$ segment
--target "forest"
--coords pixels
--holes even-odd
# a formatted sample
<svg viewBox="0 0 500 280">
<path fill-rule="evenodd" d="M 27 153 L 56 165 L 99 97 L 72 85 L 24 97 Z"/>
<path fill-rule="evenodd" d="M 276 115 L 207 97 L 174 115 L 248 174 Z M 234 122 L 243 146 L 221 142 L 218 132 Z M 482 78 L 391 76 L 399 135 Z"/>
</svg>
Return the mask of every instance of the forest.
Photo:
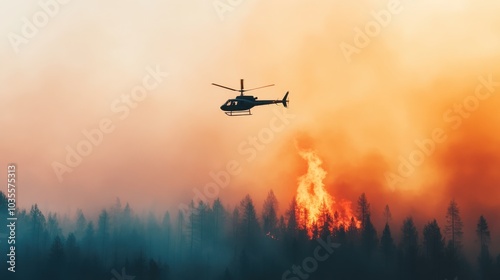
<svg viewBox="0 0 500 280">
<path fill-rule="evenodd" d="M 389 205 L 384 210 L 385 225 L 379 229 L 372 223 L 370 202 L 364 193 L 359 196 L 355 208 L 355 214 L 348 223 L 336 223 L 337 213 L 331 214 L 325 209 L 311 227 L 307 225 L 307 209 L 299 209 L 295 199 L 285 205 L 283 215 L 279 215 L 279 203 L 271 190 L 261 207 L 256 206 L 249 194 L 233 209 L 228 209 L 219 198 L 212 202 L 200 201 L 190 203 L 189 211 L 165 212 L 159 217 L 154 213 L 139 216 L 128 204 L 122 205 L 118 198 L 110 208 L 102 209 L 94 221 L 79 209 L 74 217 L 61 216 L 57 213 L 42 213 L 37 204 L 28 209 L 17 209 L 16 256 L 16 273 L 8 271 L 5 234 L 0 236 L 2 270 L 0 279 L 104 279 L 108 280 L 187 279 L 369 279 L 500 279 L 500 254 L 489 250 L 491 238 L 487 220 L 483 216 L 477 217 L 477 224 L 473 225 L 476 236 L 479 256 L 467 256 L 462 247 L 462 239 L 465 228 L 460 216 L 460 206 L 452 199 L 446 211 L 446 224 L 440 226 L 434 218 L 419 229 L 410 215 L 402 221 L 392 221 Z M 7 221 L 7 197 L 0 191 L 0 220 Z"/>
</svg>

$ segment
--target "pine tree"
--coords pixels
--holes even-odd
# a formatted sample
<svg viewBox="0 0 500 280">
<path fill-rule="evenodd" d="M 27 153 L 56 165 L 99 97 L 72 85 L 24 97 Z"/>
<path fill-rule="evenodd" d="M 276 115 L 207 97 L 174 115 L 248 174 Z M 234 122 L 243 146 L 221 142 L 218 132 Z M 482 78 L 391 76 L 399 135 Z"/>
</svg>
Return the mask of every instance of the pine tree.
<svg viewBox="0 0 500 280">
<path fill-rule="evenodd" d="M 333 227 L 333 220 L 329 210 L 324 200 L 321 204 L 319 210 L 320 212 L 317 223 L 318 228 L 320 237 L 324 240 L 331 234 Z"/>
<path fill-rule="evenodd" d="M 72 270 L 76 269 L 77 266 L 80 260 L 80 249 L 77 243 L 75 235 L 72 233 L 70 233 L 67 238 L 65 245 L 65 254 L 67 257 L 70 268 Z"/>
<path fill-rule="evenodd" d="M 339 214 L 337 210 L 336 210 L 333 215 L 332 230 L 334 232 L 338 230 L 341 224 L 339 221 Z M 344 225 L 344 229 L 345 231 L 345 227 Z"/>
<path fill-rule="evenodd" d="M 8 201 L 7 197 L 4 192 L 0 190 L 0 210 L 6 210 L 7 208 Z"/>
<path fill-rule="evenodd" d="M 226 218 L 228 214 L 227 215 L 226 211 L 219 198 L 217 198 L 213 203 L 212 210 L 213 214 L 213 218 L 214 226 L 213 224 L 214 231 L 213 231 L 215 243 L 219 243 L 224 239 L 225 231 Z"/>
<path fill-rule="evenodd" d="M 487 222 L 483 215 L 481 215 L 478 222 L 476 230 L 476 233 L 479 239 L 481 249 L 488 246 L 490 242 L 490 233 Z"/>
<path fill-rule="evenodd" d="M 291 202 L 289 208 L 286 213 L 287 219 L 287 230 L 291 236 L 296 237 L 298 233 L 298 208 L 295 196 Z"/>
<path fill-rule="evenodd" d="M 185 226 L 185 221 L 184 212 L 180 210 L 179 210 L 177 218 L 176 235 L 178 239 L 176 243 L 176 248 L 178 253 L 174 255 L 178 258 L 177 261 L 179 261 L 183 260 L 184 255 L 183 253 L 185 245 Z"/>
<path fill-rule="evenodd" d="M 342 244 L 346 244 L 347 238 L 347 236 L 344 224 L 340 224 L 337 229 L 335 233 L 335 236 L 338 243 Z"/>
<path fill-rule="evenodd" d="M 204 246 L 206 246 L 208 234 L 209 222 L 211 214 L 211 210 L 209 205 L 202 201 L 200 201 L 199 200 L 197 209 L 198 223 L 197 227 L 199 247 L 203 250 Z"/>
<path fill-rule="evenodd" d="M 126 203 L 126 205 L 122 213 L 122 222 L 124 225 L 128 225 L 132 220 L 132 214 L 133 216 L 132 210 L 129 204 L 130 203 Z"/>
<path fill-rule="evenodd" d="M 171 250 L 170 246 L 170 242 L 172 237 L 172 228 L 171 219 L 169 211 L 166 211 L 163 217 L 161 225 L 162 230 L 163 240 L 162 245 L 163 243 L 163 249 L 162 249 L 168 259 L 170 255 Z"/>
<path fill-rule="evenodd" d="M 35 241 L 36 247 L 35 245 L 37 255 L 39 253 L 40 247 L 46 228 L 46 221 L 45 217 L 41 211 L 39 209 L 37 204 L 36 204 L 31 207 L 30 214 L 30 221 L 32 237 Z"/>
<path fill-rule="evenodd" d="M 83 238 L 85 231 L 85 229 L 87 225 L 87 221 L 83 212 L 81 209 L 78 209 L 76 213 L 76 221 L 75 236 L 80 239 Z"/>
<path fill-rule="evenodd" d="M 447 223 L 445 229 L 445 233 L 449 241 L 449 245 L 451 249 L 453 256 L 460 250 L 461 246 L 461 241 L 463 233 L 463 224 L 460 215 L 460 211 L 458 205 L 454 199 L 451 201 L 447 210 L 446 221 Z"/>
<path fill-rule="evenodd" d="M 85 248 L 87 254 L 89 254 L 91 249 L 93 249 L 95 236 L 95 231 L 94 226 L 92 221 L 90 221 L 87 225 L 83 239 L 84 248 Z"/>
<path fill-rule="evenodd" d="M 152 255 L 156 247 L 155 244 L 155 238 L 159 232 L 160 231 L 160 227 L 158 224 L 156 217 L 153 212 L 149 212 L 147 219 L 146 231 L 147 241 L 147 246 L 146 248 L 149 255 Z"/>
<path fill-rule="evenodd" d="M 8 200 L 5 194 L 0 190 L 0 217 L 2 221 L 6 218 L 8 206 Z"/>
<path fill-rule="evenodd" d="M 264 202 L 262 214 L 263 228 L 263 232 L 272 236 L 276 235 L 276 232 L 278 224 L 278 219 L 277 215 L 278 207 L 278 202 L 275 196 L 273 191 L 271 190 L 268 194 L 267 198 Z"/>
<path fill-rule="evenodd" d="M 434 220 L 425 225 L 423 231 L 423 239 L 424 251 L 427 258 L 433 262 L 440 260 L 443 254 L 444 250 L 444 239 L 441 233 L 440 228 L 437 223 L 436 218 Z"/>
<path fill-rule="evenodd" d="M 362 244 L 364 249 L 368 255 L 371 255 L 372 251 L 377 247 L 378 243 L 377 233 L 376 230 L 371 222 L 370 214 L 367 214 L 366 218 L 365 219 L 365 224 L 361 232 Z"/>
<path fill-rule="evenodd" d="M 386 224 L 388 224 L 392 218 L 392 215 L 390 209 L 388 205 L 386 205 L 384 209 L 384 213 L 383 214 Z"/>
<path fill-rule="evenodd" d="M 324 212 L 322 215 L 322 220 L 320 226 L 321 224 L 320 231 L 320 237 L 324 240 L 326 240 L 328 236 L 332 235 L 333 221 L 329 212 Z"/>
<path fill-rule="evenodd" d="M 233 243 L 234 249 L 236 251 L 238 247 L 238 238 L 240 235 L 240 221 L 241 217 L 239 208 L 235 207 L 232 214 L 231 219 L 231 239 Z"/>
<path fill-rule="evenodd" d="M 356 222 L 354 218 L 355 217 L 351 217 L 347 232 L 347 239 L 352 246 L 358 242 L 358 230 Z"/>
<path fill-rule="evenodd" d="M 241 216 L 240 225 L 242 236 L 244 241 L 243 243 L 249 246 L 256 245 L 257 239 L 260 233 L 260 226 L 257 219 L 257 216 L 253 202 L 250 196 L 246 195 L 244 199 L 240 203 L 240 208 Z"/>
<path fill-rule="evenodd" d="M 109 216 L 107 211 L 106 210 L 102 210 L 99 216 L 98 221 L 98 227 L 97 232 L 99 241 L 99 245 L 101 248 L 101 252 L 103 256 L 105 261 L 106 261 L 106 257 L 108 250 L 108 242 L 110 229 L 109 226 Z"/>
<path fill-rule="evenodd" d="M 428 223 L 424 226 L 423 233 L 423 244 L 425 256 L 429 270 L 430 275 L 434 278 L 441 278 L 441 269 L 443 258 L 445 246 L 444 239 L 441 233 L 440 227 L 438 225 L 436 219 Z"/>
<path fill-rule="evenodd" d="M 76 257 L 79 253 L 79 247 L 78 247 L 75 235 L 72 233 L 70 233 L 67 238 L 65 246 L 66 246 L 66 255 L 70 258 L 76 258 Z"/>
<path fill-rule="evenodd" d="M 402 260 L 403 270 L 405 274 L 405 278 L 416 279 L 417 269 L 416 269 L 418 253 L 418 232 L 414 224 L 412 217 L 408 217 L 403 221 L 403 225 L 401 229 L 402 235 L 400 243 L 400 249 L 402 253 Z"/>
<path fill-rule="evenodd" d="M 192 199 L 189 205 L 189 215 L 188 219 L 189 225 L 188 224 L 189 236 L 189 254 L 193 254 L 195 240 L 196 236 L 196 232 L 198 223 L 198 218 L 196 209 L 195 204 L 193 200 Z"/>
<path fill-rule="evenodd" d="M 364 228 L 367 222 L 367 218 L 370 214 L 370 205 L 367 200 L 365 193 L 362 193 L 360 197 L 358 198 L 357 213 L 357 217 L 358 219 L 361 223 L 361 228 Z"/>
<path fill-rule="evenodd" d="M 385 257 L 386 262 L 393 256 L 394 250 L 394 242 L 391 233 L 390 228 L 388 223 L 386 223 L 381 237 L 381 245 L 382 251 Z"/>
<path fill-rule="evenodd" d="M 311 233 L 312 233 L 311 239 L 316 239 L 320 237 L 320 230 L 318 226 L 318 223 L 317 222 L 313 222 L 311 227 L 312 227 Z"/>
<path fill-rule="evenodd" d="M 47 231 L 49 235 L 49 238 L 53 238 L 56 236 L 60 236 L 62 235 L 62 231 L 60 227 L 59 228 L 59 223 L 57 218 L 57 214 L 55 213 L 49 213 L 47 219 Z"/>
<path fill-rule="evenodd" d="M 486 219 L 481 215 L 477 224 L 476 233 L 480 243 L 480 254 L 478 259 L 480 268 L 481 274 L 482 279 L 489 279 L 489 275 L 491 274 L 492 260 L 489 251 L 490 233 Z"/>
<path fill-rule="evenodd" d="M 283 239 L 286 233 L 286 224 L 285 219 L 283 215 L 281 215 L 279 219 L 278 225 L 277 234 L 276 238 L 279 239 Z"/>
<path fill-rule="evenodd" d="M 49 257 L 51 261 L 52 264 L 56 266 L 60 266 L 63 262 L 65 258 L 65 256 L 64 247 L 61 239 L 58 235 L 54 239 L 54 240 L 50 249 L 50 253 Z"/>
<path fill-rule="evenodd" d="M 50 278 L 55 280 L 62 279 L 61 275 L 66 268 L 65 263 L 66 258 L 63 243 L 60 237 L 56 236 L 50 248 L 49 256 L 48 261 L 48 275 Z"/>
<path fill-rule="evenodd" d="M 405 253 L 410 254 L 414 254 L 415 256 L 418 249 L 418 232 L 414 224 L 413 219 L 412 217 L 408 217 L 403 221 L 403 225 L 401 229 L 402 235 L 401 242 L 401 246 Z"/>
</svg>

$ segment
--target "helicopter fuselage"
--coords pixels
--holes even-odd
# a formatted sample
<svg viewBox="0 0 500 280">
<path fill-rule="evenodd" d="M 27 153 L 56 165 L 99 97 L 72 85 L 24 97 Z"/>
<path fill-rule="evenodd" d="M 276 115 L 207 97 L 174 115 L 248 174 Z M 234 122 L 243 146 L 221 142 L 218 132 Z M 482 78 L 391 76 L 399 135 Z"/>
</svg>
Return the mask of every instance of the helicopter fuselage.
<svg viewBox="0 0 500 280">
<path fill-rule="evenodd" d="M 288 91 L 285 95 L 282 100 L 257 100 L 258 98 L 253 96 L 245 95 L 244 96 L 244 92 L 263 88 L 273 86 L 275 85 L 273 84 L 250 89 L 244 89 L 244 81 L 242 78 L 240 81 L 240 90 L 213 83 L 211 84 L 228 90 L 240 92 L 240 95 L 235 97 L 234 99 L 228 99 L 224 104 L 220 106 L 220 109 L 225 112 L 226 115 L 231 116 L 240 116 L 251 115 L 250 109 L 256 106 L 273 104 L 277 104 L 281 103 L 285 107 L 287 107 L 288 101 Z"/>
<path fill-rule="evenodd" d="M 227 100 L 220 108 L 224 111 L 237 111 L 248 110 L 256 106 L 256 99 L 258 98 L 251 96 L 237 96 L 236 98 Z"/>
<path fill-rule="evenodd" d="M 256 106 L 274 104 L 278 104 L 282 103 L 284 104 L 283 100 L 256 100 L 259 98 L 252 96 L 237 96 L 236 98 L 227 100 L 220 108 L 223 111 L 241 111 L 248 110 Z"/>
</svg>

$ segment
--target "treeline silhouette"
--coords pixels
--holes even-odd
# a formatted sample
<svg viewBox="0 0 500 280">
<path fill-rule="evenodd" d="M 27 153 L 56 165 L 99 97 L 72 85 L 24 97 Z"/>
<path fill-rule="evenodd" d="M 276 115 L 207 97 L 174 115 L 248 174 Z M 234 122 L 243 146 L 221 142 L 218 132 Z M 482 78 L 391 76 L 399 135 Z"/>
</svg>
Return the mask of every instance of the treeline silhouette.
<svg viewBox="0 0 500 280">
<path fill-rule="evenodd" d="M 480 254 L 468 259 L 462 248 L 463 225 L 457 203 L 453 199 L 448 206 L 445 225 L 439 225 L 435 219 L 430 221 L 419 231 L 411 217 L 407 217 L 398 227 L 392 221 L 389 206 L 384 209 L 385 225 L 379 232 L 372 223 L 370 205 L 364 193 L 357 200 L 356 217 L 362 224 L 357 226 L 353 217 L 348 225 L 335 223 L 336 214 L 330 215 L 326 206 L 311 230 L 305 228 L 304 216 L 293 199 L 288 205 L 283 215 L 279 215 L 278 201 L 271 190 L 259 212 L 249 196 L 244 197 L 234 209 L 227 209 L 219 199 L 212 202 L 191 202 L 189 210 L 175 213 L 175 217 L 169 212 L 164 213 L 160 219 L 153 213 L 140 218 L 127 203 L 124 207 L 118 200 L 114 205 L 101 211 L 96 220 L 91 220 L 79 209 L 73 220 L 54 213 L 43 214 L 35 203 L 29 210 L 23 209 L 17 211 L 16 260 L 16 273 L 7 272 L 6 237 L 0 239 L 2 268 L 0 279 L 113 279 L 117 280 L 176 279 L 402 279 L 500 279 L 500 255 L 493 257 L 489 251 L 490 237 L 487 221 L 482 215 L 475 226 Z M 341 244 L 331 253 L 324 251 L 321 258 L 316 257 L 318 248 L 327 241 Z M 7 197 L 0 191 L 0 219 L 6 222 L 7 208 Z M 395 240 L 394 236 L 401 236 L 400 240 Z"/>
</svg>

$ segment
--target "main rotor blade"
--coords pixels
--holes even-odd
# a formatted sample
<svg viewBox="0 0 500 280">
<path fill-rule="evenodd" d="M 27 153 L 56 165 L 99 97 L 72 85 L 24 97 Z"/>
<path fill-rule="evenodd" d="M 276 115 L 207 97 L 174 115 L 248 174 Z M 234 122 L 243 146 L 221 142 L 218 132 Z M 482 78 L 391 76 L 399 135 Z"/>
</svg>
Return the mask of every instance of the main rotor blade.
<svg viewBox="0 0 500 280">
<path fill-rule="evenodd" d="M 238 90 L 224 86 L 218 84 L 212 83 L 212 85 L 224 88 L 229 90 L 236 91 L 240 91 Z"/>
<path fill-rule="evenodd" d="M 263 88 L 268 87 L 274 86 L 274 84 L 270 84 L 272 85 L 268 85 L 255 88 L 251 89 L 244 90 L 244 92 L 254 90 Z"/>
</svg>

